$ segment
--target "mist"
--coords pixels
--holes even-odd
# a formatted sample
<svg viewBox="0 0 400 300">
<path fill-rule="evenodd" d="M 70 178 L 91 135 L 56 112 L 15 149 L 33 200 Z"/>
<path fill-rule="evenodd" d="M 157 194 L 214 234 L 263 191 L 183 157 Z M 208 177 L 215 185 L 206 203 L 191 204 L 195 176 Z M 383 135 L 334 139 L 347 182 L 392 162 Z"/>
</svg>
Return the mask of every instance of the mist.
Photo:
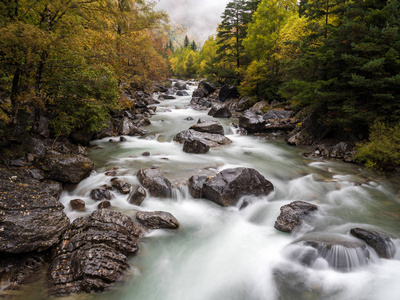
<svg viewBox="0 0 400 300">
<path fill-rule="evenodd" d="M 156 10 L 165 10 L 169 15 L 172 23 L 177 23 L 182 24 L 188 28 L 187 34 L 191 40 L 192 39 L 201 44 L 211 35 L 215 33 L 218 25 L 221 20 L 221 16 L 229 0 L 201 0 L 203 1 L 195 0 L 157 0 Z"/>
</svg>

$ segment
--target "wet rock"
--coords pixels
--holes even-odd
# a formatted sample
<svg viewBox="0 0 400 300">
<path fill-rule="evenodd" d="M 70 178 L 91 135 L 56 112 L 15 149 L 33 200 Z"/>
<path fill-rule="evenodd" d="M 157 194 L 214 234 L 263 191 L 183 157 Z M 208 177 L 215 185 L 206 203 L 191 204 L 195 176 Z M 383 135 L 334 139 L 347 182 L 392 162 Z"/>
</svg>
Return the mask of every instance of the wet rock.
<svg viewBox="0 0 400 300">
<path fill-rule="evenodd" d="M 237 98 L 240 96 L 238 91 L 236 87 L 228 85 L 224 85 L 221 89 L 219 94 L 219 98 L 221 101 L 225 101 L 232 98 Z"/>
<path fill-rule="evenodd" d="M 276 221 L 274 227 L 278 230 L 283 232 L 287 232 L 289 233 L 295 230 L 298 230 L 303 223 L 304 219 L 314 211 L 318 209 L 316 205 L 309 203 L 301 201 L 295 201 L 287 205 L 282 206 L 280 210 L 281 212 Z"/>
<path fill-rule="evenodd" d="M 215 86 L 211 83 L 206 81 L 201 81 L 199 85 L 199 87 L 207 91 L 207 95 L 211 94 L 212 93 L 216 90 Z"/>
<path fill-rule="evenodd" d="M 193 91 L 192 97 L 197 98 L 203 98 L 207 96 L 209 94 L 207 90 L 201 87 L 197 88 L 197 89 Z"/>
<path fill-rule="evenodd" d="M 128 261 L 127 256 L 136 253 L 138 249 L 137 242 L 138 236 L 142 234 L 142 229 L 137 226 L 129 217 L 117 211 L 106 209 L 94 211 L 89 217 L 79 218 L 74 221 L 63 236 L 61 241 L 54 251 L 53 257 L 48 278 L 50 295 L 65 296 L 72 293 L 87 292 L 99 292 L 108 289 L 114 282 L 123 280 L 130 274 L 130 267 Z"/>
<path fill-rule="evenodd" d="M 111 186 L 115 188 L 122 194 L 129 194 L 131 189 L 131 184 L 128 182 L 124 180 L 120 179 L 113 178 L 112 180 L 111 178 Z"/>
<path fill-rule="evenodd" d="M 157 169 L 140 169 L 137 175 L 138 179 L 142 186 L 148 190 L 151 196 L 156 197 L 170 197 L 172 193 L 172 185 L 170 181 L 166 178 L 164 176 L 161 170 Z"/>
<path fill-rule="evenodd" d="M 101 202 L 98 206 L 98 209 L 107 209 L 111 207 L 111 202 L 109 201 L 105 201 Z"/>
<path fill-rule="evenodd" d="M 166 212 L 157 211 L 153 212 L 146 212 L 140 211 L 142 212 L 137 212 L 136 217 L 139 221 L 142 224 L 146 227 L 152 229 L 175 229 L 179 228 L 179 223 L 177 219 L 171 214 Z"/>
<path fill-rule="evenodd" d="M 194 93 L 190 103 L 190 105 L 193 109 L 198 110 L 205 110 L 209 109 L 212 105 L 212 101 L 210 99 L 202 97 L 198 97 L 196 93 Z"/>
<path fill-rule="evenodd" d="M 151 155 L 151 153 L 147 151 L 145 153 L 144 151 L 141 155 L 145 157 L 147 157 Z"/>
<path fill-rule="evenodd" d="M 209 133 L 201 132 L 191 129 L 187 130 L 186 130 L 179 133 L 175 136 L 174 141 L 176 141 L 180 143 L 184 143 L 185 141 L 189 141 L 198 140 L 209 147 L 217 147 L 222 145 L 226 145 L 232 143 L 232 141 L 228 138 L 223 135 L 219 134 L 213 134 Z"/>
<path fill-rule="evenodd" d="M 142 187 L 139 186 L 134 188 L 128 199 L 128 202 L 134 205 L 140 206 L 147 196 L 147 194 L 146 190 Z"/>
<path fill-rule="evenodd" d="M 177 98 L 171 95 L 169 95 L 163 94 L 159 96 L 158 99 L 163 100 L 174 100 Z"/>
<path fill-rule="evenodd" d="M 187 90 L 187 84 L 184 82 L 176 82 L 174 85 L 175 88 L 179 90 Z"/>
<path fill-rule="evenodd" d="M 47 154 L 35 160 L 35 164 L 37 168 L 43 170 L 45 178 L 66 183 L 71 183 L 75 184 L 78 183 L 89 176 L 94 167 L 94 163 L 89 159 L 80 155 L 66 154 Z"/>
<path fill-rule="evenodd" d="M 70 205 L 73 210 L 82 211 L 86 210 L 85 209 L 85 201 L 81 199 L 74 199 L 70 201 Z"/>
<path fill-rule="evenodd" d="M 178 96 L 189 96 L 189 93 L 188 92 L 179 90 L 176 94 Z"/>
<path fill-rule="evenodd" d="M 200 140 L 186 140 L 183 145 L 183 151 L 187 153 L 203 154 L 208 152 L 210 148 L 209 146 L 202 141 Z"/>
<path fill-rule="evenodd" d="M 3 253 L 18 253 L 34 251 L 41 251 L 45 250 L 59 242 L 61 234 L 69 227 L 69 220 L 63 211 L 64 207 L 55 196 L 59 196 L 59 192 L 53 182 L 40 182 L 30 177 L 29 173 L 20 169 L 6 169 L 0 167 L 0 258 Z"/>
<path fill-rule="evenodd" d="M 239 119 L 239 125 L 242 129 L 243 127 L 247 132 L 251 133 L 258 132 L 262 132 L 264 131 L 266 122 L 262 116 L 257 114 L 256 113 L 249 110 L 247 110 Z"/>
<path fill-rule="evenodd" d="M 121 142 L 126 142 L 127 140 L 125 137 L 121 136 L 119 140 Z"/>
<path fill-rule="evenodd" d="M 293 112 L 292 111 L 282 110 L 268 110 L 266 114 L 265 113 L 263 117 L 265 120 L 276 119 L 285 119 L 290 118 L 293 116 Z"/>
<path fill-rule="evenodd" d="M 232 114 L 228 107 L 225 105 L 213 105 L 211 109 L 207 114 L 216 118 L 231 118 L 232 116 Z"/>
<path fill-rule="evenodd" d="M 125 135 L 130 136 L 134 135 L 137 131 L 138 129 L 132 121 L 132 120 L 127 117 L 124 117 L 121 122 L 120 125 L 119 131 L 119 135 Z"/>
<path fill-rule="evenodd" d="M 387 234 L 370 230 L 359 228 L 353 228 L 350 232 L 352 235 L 366 242 L 370 247 L 374 249 L 380 258 L 390 259 L 393 258 L 396 251 L 396 247 L 391 239 Z"/>
<path fill-rule="evenodd" d="M 296 241 L 294 245 L 291 245 L 287 251 L 290 258 L 296 260 L 305 265 L 312 267 L 323 264 L 337 270 L 347 272 L 369 264 L 370 260 L 370 253 L 365 243 L 359 239 L 349 236 L 340 234 L 318 233 L 307 235 Z"/>
<path fill-rule="evenodd" d="M 189 116 L 190 117 L 188 117 L 183 120 L 189 121 L 193 121 L 194 119 L 193 118 Z"/>
<path fill-rule="evenodd" d="M 267 180 L 256 170 L 248 168 L 235 168 L 223 170 L 214 177 L 207 181 L 203 186 L 203 196 L 208 199 L 224 207 L 236 205 L 239 199 L 243 196 L 249 195 L 260 196 L 266 196 L 274 190 L 272 183 Z"/>
<path fill-rule="evenodd" d="M 201 198 L 202 196 L 202 192 L 203 186 L 206 181 L 207 177 L 206 176 L 194 175 L 188 180 L 188 184 L 189 194 L 194 198 Z"/>
<path fill-rule="evenodd" d="M 144 119 L 138 120 L 140 121 L 136 123 L 137 128 L 138 127 L 143 126 L 147 126 L 151 125 L 151 121 L 147 118 L 142 118 Z"/>
<path fill-rule="evenodd" d="M 198 123 L 190 127 L 190 129 L 192 129 L 196 131 L 209 133 L 214 134 L 219 134 L 223 135 L 224 133 L 224 129 L 222 125 L 218 122 L 199 119 Z"/>
<path fill-rule="evenodd" d="M 95 200 L 96 201 L 107 200 L 111 200 L 113 196 L 113 195 L 108 189 L 100 188 L 99 189 L 95 189 L 91 191 L 90 195 L 91 199 Z"/>
</svg>

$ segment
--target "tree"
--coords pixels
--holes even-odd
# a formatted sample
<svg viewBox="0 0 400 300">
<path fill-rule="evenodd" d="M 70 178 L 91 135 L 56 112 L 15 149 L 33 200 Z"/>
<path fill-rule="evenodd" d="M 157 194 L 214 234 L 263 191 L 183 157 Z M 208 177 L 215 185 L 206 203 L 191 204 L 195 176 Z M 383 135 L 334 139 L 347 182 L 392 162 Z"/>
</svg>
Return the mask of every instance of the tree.
<svg viewBox="0 0 400 300">
<path fill-rule="evenodd" d="M 194 40 L 193 40 L 191 45 L 191 49 L 194 51 L 197 51 L 197 46 Z"/>
<path fill-rule="evenodd" d="M 188 36 L 186 35 L 184 39 L 184 48 L 189 48 L 190 46 L 190 44 Z"/>
</svg>

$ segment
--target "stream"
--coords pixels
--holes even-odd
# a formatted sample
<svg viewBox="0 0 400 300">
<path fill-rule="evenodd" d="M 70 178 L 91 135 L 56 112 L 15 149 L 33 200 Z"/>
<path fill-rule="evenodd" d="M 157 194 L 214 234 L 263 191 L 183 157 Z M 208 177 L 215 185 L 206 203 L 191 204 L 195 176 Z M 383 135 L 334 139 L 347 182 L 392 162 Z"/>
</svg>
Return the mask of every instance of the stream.
<svg viewBox="0 0 400 300">
<path fill-rule="evenodd" d="M 338 299 L 363 299 L 367 300 L 400 299 L 400 185 L 393 180 L 374 174 L 357 165 L 334 161 L 325 161 L 302 157 L 305 149 L 288 146 L 282 138 L 273 136 L 269 139 L 239 135 L 231 125 L 236 119 L 217 119 L 224 125 L 225 135 L 232 140 L 232 144 L 211 149 L 207 154 L 189 154 L 182 151 L 182 145 L 173 141 L 174 136 L 197 122 L 198 118 L 213 119 L 204 111 L 196 111 L 188 107 L 191 96 L 177 96 L 177 100 L 166 100 L 157 105 L 157 113 L 152 119 L 145 137 L 126 137 L 127 141 L 120 143 L 110 143 L 108 138 L 92 142 L 92 147 L 89 158 L 95 162 L 95 172 L 72 191 L 64 191 L 61 200 L 70 219 L 88 215 L 97 208 L 98 202 L 90 199 L 90 191 L 110 182 L 110 177 L 103 173 L 117 167 L 118 177 L 135 185 L 139 184 L 136 174 L 140 168 L 160 167 L 166 177 L 178 187 L 171 199 L 147 198 L 140 207 L 128 203 L 127 196 L 115 192 L 111 207 L 132 216 L 136 210 L 170 212 L 180 221 L 179 230 L 156 230 L 140 241 L 138 254 L 129 260 L 133 268 L 129 281 L 118 284 L 114 290 L 98 295 L 85 295 L 83 299 L 178 300 Z M 358 266 L 356 262 L 348 273 L 331 268 L 327 263 L 321 262 L 312 267 L 306 266 L 293 259 L 292 243 L 303 236 L 310 233 L 321 236 L 348 236 L 350 228 L 360 227 L 384 232 L 391 236 L 398 250 L 393 259 L 382 259 L 372 254 L 367 264 Z M 250 205 L 240 210 L 240 202 L 237 207 L 223 208 L 208 200 L 191 198 L 186 187 L 187 180 L 193 175 L 212 176 L 222 170 L 235 167 L 247 167 L 256 169 L 275 186 L 275 191 L 266 197 L 245 197 Z M 280 211 L 280 207 L 297 200 L 305 201 L 318 205 L 318 210 L 311 221 L 299 232 L 292 234 L 283 233 L 273 228 Z M 73 211 L 68 202 L 76 197 L 86 201 L 86 212 Z M 150 156 L 141 156 L 146 151 L 150 152 Z M 195 120 L 189 121 L 184 119 L 190 116 Z M 197 88 L 190 85 L 190 92 Z"/>
</svg>

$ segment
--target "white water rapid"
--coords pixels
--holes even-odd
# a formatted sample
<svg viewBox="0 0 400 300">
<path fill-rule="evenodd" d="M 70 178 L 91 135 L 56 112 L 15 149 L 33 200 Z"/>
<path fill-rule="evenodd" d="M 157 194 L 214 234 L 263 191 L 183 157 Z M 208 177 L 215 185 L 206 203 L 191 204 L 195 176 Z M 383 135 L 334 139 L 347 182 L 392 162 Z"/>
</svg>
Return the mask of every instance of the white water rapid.
<svg viewBox="0 0 400 300">
<path fill-rule="evenodd" d="M 175 100 L 165 100 L 160 103 L 144 138 L 126 137 L 127 141 L 122 143 L 110 143 L 108 138 L 94 141 L 90 156 L 95 163 L 95 172 L 72 191 L 64 191 L 61 200 L 70 219 L 90 214 L 99 204 L 89 198 L 90 191 L 110 182 L 110 178 L 104 172 L 117 166 L 118 177 L 138 185 L 136 174 L 140 168 L 158 167 L 179 188 L 172 199 L 147 198 L 139 208 L 128 203 L 127 196 L 114 192 L 116 197 L 111 201 L 113 208 L 132 215 L 134 210 L 170 212 L 180 221 L 179 230 L 156 230 L 140 242 L 138 254 L 130 259 L 133 271 L 129 281 L 119 285 L 112 291 L 83 298 L 134 300 L 235 300 L 316 299 L 365 300 L 400 299 L 400 200 L 399 185 L 387 179 L 368 172 L 358 166 L 335 161 L 323 161 L 307 159 L 302 156 L 303 149 L 288 146 L 281 138 L 268 140 L 235 134 L 229 124 L 238 120 L 218 119 L 225 127 L 225 134 L 234 142 L 229 145 L 211 149 L 207 154 L 187 154 L 182 151 L 182 145 L 171 140 L 176 134 L 196 123 L 199 117 L 211 119 L 206 112 L 199 112 L 188 107 L 191 97 L 179 97 Z M 223 208 L 207 200 L 190 198 L 185 183 L 190 177 L 197 174 L 213 175 L 224 169 L 238 166 L 254 168 L 274 184 L 275 191 L 267 197 L 255 197 L 248 200 L 252 203 L 243 209 L 238 207 Z M 369 248 L 370 258 L 359 260 L 359 250 L 337 247 L 330 249 L 330 257 L 342 256 L 349 260 L 350 267 L 346 271 L 335 270 L 327 260 L 319 259 L 311 267 L 300 263 L 293 251 L 297 246 L 291 243 L 310 233 L 321 237 L 334 236 L 349 238 L 349 231 L 356 226 L 384 232 L 392 236 L 397 249 L 394 259 L 381 259 Z M 274 229 L 274 223 L 280 212 L 280 207 L 297 199 L 318 205 L 319 209 L 314 218 L 297 234 L 285 234 Z M 78 198 L 86 201 L 86 212 L 77 212 L 70 209 L 69 201 Z M 141 156 L 144 151 L 150 152 L 150 156 Z M 191 121 L 184 120 L 190 116 L 195 120 Z"/>
</svg>

